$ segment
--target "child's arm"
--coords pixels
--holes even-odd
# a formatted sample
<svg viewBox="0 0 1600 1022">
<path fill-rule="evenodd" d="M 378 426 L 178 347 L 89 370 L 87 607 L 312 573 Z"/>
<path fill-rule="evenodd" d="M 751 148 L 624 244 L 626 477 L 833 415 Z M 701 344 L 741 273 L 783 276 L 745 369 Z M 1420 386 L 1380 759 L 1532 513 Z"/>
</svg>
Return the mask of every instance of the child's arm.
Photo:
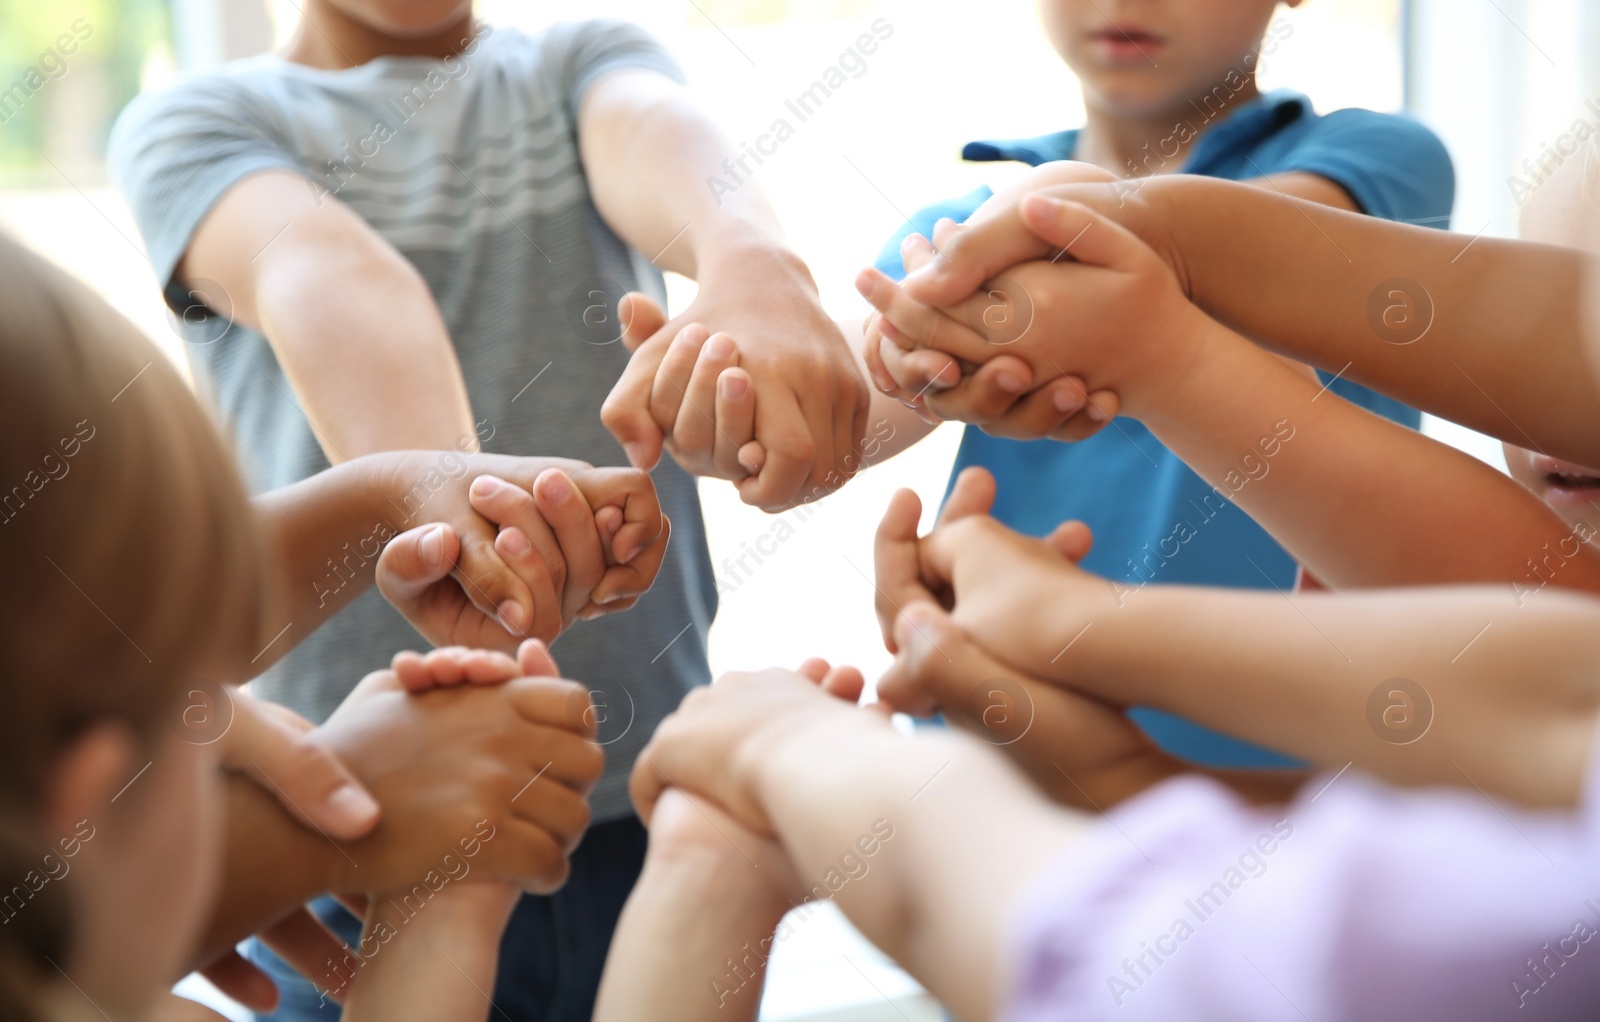
<svg viewBox="0 0 1600 1022">
<path fill-rule="evenodd" d="M 1136 232 L 1168 262 L 1195 302 L 1222 322 L 1282 352 L 1493 436 L 1583 464 L 1600 463 L 1600 443 L 1589 421 L 1600 395 L 1583 347 L 1581 288 L 1586 256 L 1555 247 L 1453 234 L 1358 216 L 1215 179 L 1175 176 L 1148 181 L 1136 191 L 1113 184 L 1057 184 L 1038 177 L 1048 194 L 1088 206 Z M 959 302 L 983 281 L 1023 260 L 1053 256 L 1061 248 L 1033 232 L 1052 217 L 1051 209 L 1021 189 L 1004 202 L 991 205 L 942 251 L 940 261 L 906 280 L 907 293 L 929 304 Z"/>
<path fill-rule="evenodd" d="M 996 655 L 1030 674 L 1055 680 L 1115 704 L 1152 706 L 1336 770 L 1349 763 L 1402 783 L 1478 784 L 1535 805 L 1569 805 L 1578 795 L 1600 697 L 1600 605 L 1588 598 L 1548 592 L 1521 602 L 1507 589 L 1412 590 L 1301 596 L 1163 586 L 1129 587 L 1084 573 L 1047 543 L 1020 536 L 981 514 L 941 524 L 918 548 L 914 565 L 907 566 L 904 512 L 879 535 L 880 618 L 893 636 L 923 639 L 910 622 L 896 623 L 906 607 L 929 594 L 951 607 L 954 624 Z"/>
<path fill-rule="evenodd" d="M 373 898 L 367 917 L 363 944 L 382 950 L 368 959 L 351 991 L 342 1016 L 354 1022 L 410 1017 L 466 1022 L 485 1019 L 490 1013 L 502 935 L 520 894 L 512 884 L 474 881 L 453 883 L 426 904 L 426 910 L 409 916 L 389 897 Z"/>
<path fill-rule="evenodd" d="M 386 575 L 385 593 L 429 641 L 512 650 L 522 636 L 522 628 L 507 628 L 512 616 L 494 609 L 507 580 L 522 593 L 506 599 L 528 608 L 518 621 L 541 638 L 551 639 L 579 614 L 621 610 L 652 584 L 666 541 L 666 528 L 649 476 L 634 469 L 595 469 L 576 461 L 431 451 L 371 454 L 254 499 L 268 547 L 267 562 L 283 566 L 258 658 L 241 668 L 241 677 L 262 671 L 372 585 L 379 559 L 393 567 Z M 438 534 L 410 533 L 394 555 L 385 554 L 392 538 L 423 523 L 440 523 Z M 446 523 L 472 519 L 490 530 L 460 532 Z"/>
<path fill-rule="evenodd" d="M 649 822 L 661 791 L 672 786 L 714 803 L 752 833 L 774 835 L 808 895 L 833 900 L 869 940 L 909 970 L 960 1019 L 991 1018 L 1008 986 L 1006 960 L 1013 914 L 1039 874 L 1077 840 L 1088 827 L 1087 817 L 1052 806 L 1000 758 L 967 736 L 944 735 L 905 740 L 878 714 L 852 707 L 823 693 L 803 675 L 777 670 L 753 674 L 731 674 L 690 695 L 680 710 L 663 723 L 636 767 L 632 784 L 636 805 Z"/>
<path fill-rule="evenodd" d="M 608 73 L 587 90 L 579 112 L 579 140 L 590 189 L 600 214 L 628 243 L 663 267 L 696 278 L 700 287 L 692 304 L 638 349 L 603 408 L 603 418 L 637 466 L 652 467 L 659 458 L 665 433 L 651 411 L 656 370 L 680 328 L 694 321 L 740 339 L 743 364 L 756 395 L 755 431 L 768 456 L 745 499 L 767 507 L 786 506 L 843 473 L 844 460 L 862 434 L 868 401 L 867 386 L 847 345 L 822 307 L 808 269 L 783 240 L 781 229 L 757 182 L 746 180 L 730 192 L 719 194 L 707 188 L 707 180 L 724 178 L 724 162 L 734 149 L 677 83 L 659 73 L 633 70 Z M 715 465 L 710 447 L 690 452 L 680 446 L 678 454 L 691 471 L 713 473 Z"/>
<path fill-rule="evenodd" d="M 355 959 L 359 958 L 342 1017 L 354 1022 L 412 1018 L 452 1022 L 480 1022 L 489 1016 L 502 934 L 520 893 L 512 884 L 451 878 L 425 902 L 408 890 L 372 897 Z"/>
<path fill-rule="evenodd" d="M 1215 487 L 1214 506 L 1196 507 L 1169 538 L 1170 548 L 1150 551 L 1145 570 L 1152 575 L 1227 502 L 1237 503 L 1321 580 L 1336 588 L 1499 580 L 1537 589 L 1545 583 L 1534 567 L 1552 550 L 1562 551 L 1553 584 L 1600 591 L 1600 553 L 1579 542 L 1557 515 L 1521 486 L 1463 453 L 1361 410 L 1195 308 L 1157 254 L 1113 221 L 1081 206 L 1059 203 L 1047 239 L 1071 248 L 1072 260 L 1029 262 L 1007 269 L 1005 286 L 1014 305 L 1032 310 L 1025 328 L 1006 334 L 980 330 L 984 296 L 944 312 L 918 306 L 893 284 L 874 290 L 874 300 L 887 319 L 922 336 L 938 328 L 947 351 L 978 362 L 1001 341 L 1007 354 L 1029 361 L 1041 377 L 1077 371 L 1093 388 L 1117 391 L 1125 413 L 1144 422 L 1161 441 Z"/>
<path fill-rule="evenodd" d="M 480 441 L 451 339 L 428 287 L 412 265 L 358 215 L 324 190 L 320 197 L 302 174 L 270 169 L 250 176 L 228 189 L 201 221 L 174 276 L 218 315 L 259 331 L 268 339 L 327 458 L 335 465 L 373 453 L 398 450 L 476 451 Z M 551 635 L 555 623 L 536 616 L 529 589 L 494 551 L 495 529 L 462 500 L 450 503 L 446 520 L 463 539 L 467 559 L 462 571 L 476 582 L 466 593 L 480 612 L 493 620 L 504 608 L 514 635 Z M 339 542 L 358 542 L 362 535 L 346 535 Z M 426 477 L 407 478 L 407 487 Z"/>
</svg>

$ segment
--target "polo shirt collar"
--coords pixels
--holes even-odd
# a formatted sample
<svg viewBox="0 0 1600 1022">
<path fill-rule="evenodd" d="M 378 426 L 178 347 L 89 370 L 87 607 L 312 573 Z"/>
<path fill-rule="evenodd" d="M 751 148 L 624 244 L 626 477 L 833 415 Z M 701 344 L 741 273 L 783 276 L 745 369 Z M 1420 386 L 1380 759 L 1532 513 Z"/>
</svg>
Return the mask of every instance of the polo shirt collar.
<svg viewBox="0 0 1600 1022">
<path fill-rule="evenodd" d="M 1250 148 L 1294 121 L 1313 112 L 1308 97 L 1291 90 L 1279 89 L 1262 95 L 1240 107 L 1201 137 L 1192 152 L 1186 170 L 1194 171 L 1216 155 Z M 975 162 L 1017 161 L 1036 166 L 1050 162 L 1072 159 L 1081 129 L 1070 129 L 1037 137 L 1005 140 L 980 140 L 967 143 L 962 150 L 963 159 Z"/>
</svg>

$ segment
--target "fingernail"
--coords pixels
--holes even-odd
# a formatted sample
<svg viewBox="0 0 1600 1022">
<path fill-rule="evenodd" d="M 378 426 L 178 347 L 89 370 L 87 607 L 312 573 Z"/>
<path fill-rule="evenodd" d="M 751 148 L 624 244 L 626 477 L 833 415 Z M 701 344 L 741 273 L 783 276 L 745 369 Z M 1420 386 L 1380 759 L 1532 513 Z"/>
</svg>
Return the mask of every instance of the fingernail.
<svg viewBox="0 0 1600 1022">
<path fill-rule="evenodd" d="M 719 381 L 723 392 L 724 399 L 734 401 L 742 399 L 748 391 L 748 379 L 742 375 L 723 376 Z"/>
<path fill-rule="evenodd" d="M 1103 409 L 1096 403 L 1090 402 L 1088 408 L 1088 416 L 1092 421 L 1101 422 L 1107 421 L 1108 417 Z"/>
<path fill-rule="evenodd" d="M 866 298 L 870 299 L 874 289 L 874 277 L 867 271 L 863 270 L 855 279 L 855 286 L 859 294 Z"/>
<path fill-rule="evenodd" d="M 623 447 L 630 464 L 637 468 L 645 467 L 645 450 L 644 445 L 638 442 L 624 442 Z"/>
<path fill-rule="evenodd" d="M 532 548 L 530 542 L 520 529 L 508 529 L 500 534 L 499 543 L 505 552 L 514 557 L 525 557 Z"/>
<path fill-rule="evenodd" d="M 444 526 L 436 525 L 427 530 L 420 539 L 419 546 L 419 552 L 425 564 L 431 568 L 439 568 L 443 562 L 443 542 Z"/>
<path fill-rule="evenodd" d="M 485 475 L 477 477 L 473 482 L 471 488 L 473 494 L 481 498 L 490 498 L 497 494 L 505 487 L 496 477 Z"/>
<path fill-rule="evenodd" d="M 642 549 L 642 544 L 635 541 L 624 548 L 619 550 L 614 550 L 613 554 L 619 562 L 624 564 L 628 563 L 639 554 Z"/>
<path fill-rule="evenodd" d="M 703 351 L 707 357 L 717 360 L 726 360 L 733 354 L 735 345 L 732 338 L 725 334 L 719 334 L 710 339 Z"/>
<path fill-rule="evenodd" d="M 327 798 L 325 804 L 335 817 L 351 826 L 358 826 L 370 820 L 378 814 L 379 808 L 376 802 L 362 789 L 352 784 L 345 784 L 333 791 Z"/>
<path fill-rule="evenodd" d="M 497 612 L 502 625 L 515 634 L 521 634 L 525 628 L 524 610 L 516 600 L 508 600 L 499 605 Z"/>
<path fill-rule="evenodd" d="M 565 475 L 559 472 L 550 472 L 540 482 L 540 493 L 551 505 L 562 506 L 572 498 L 572 490 Z"/>
<path fill-rule="evenodd" d="M 1017 375 L 1007 372 L 1001 372 L 996 375 L 995 380 L 997 387 L 1004 392 L 1011 394 L 1020 394 L 1025 388 L 1025 381 Z"/>
<path fill-rule="evenodd" d="M 1052 402 L 1057 411 L 1064 413 L 1075 413 L 1083 407 L 1083 400 L 1072 390 L 1058 389 L 1053 393 Z"/>
</svg>

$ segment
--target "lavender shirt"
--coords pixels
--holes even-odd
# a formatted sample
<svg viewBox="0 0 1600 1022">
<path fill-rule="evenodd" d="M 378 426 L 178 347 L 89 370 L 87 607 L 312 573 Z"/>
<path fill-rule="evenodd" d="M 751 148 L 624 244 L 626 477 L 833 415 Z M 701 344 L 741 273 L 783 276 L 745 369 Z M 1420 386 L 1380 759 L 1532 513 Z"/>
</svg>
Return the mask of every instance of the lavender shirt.
<svg viewBox="0 0 1600 1022">
<path fill-rule="evenodd" d="M 1473 789 L 1397 791 L 1353 772 L 1314 780 L 1295 803 L 1271 812 L 1246 805 L 1216 782 L 1190 777 L 1168 782 L 1120 808 L 1046 875 L 1025 900 L 1007 1022 L 1058 1020 L 1359 1020 L 1600 1019 L 1600 884 L 1600 758 L 1593 754 L 1581 807 L 1574 813 L 1530 812 Z"/>
</svg>

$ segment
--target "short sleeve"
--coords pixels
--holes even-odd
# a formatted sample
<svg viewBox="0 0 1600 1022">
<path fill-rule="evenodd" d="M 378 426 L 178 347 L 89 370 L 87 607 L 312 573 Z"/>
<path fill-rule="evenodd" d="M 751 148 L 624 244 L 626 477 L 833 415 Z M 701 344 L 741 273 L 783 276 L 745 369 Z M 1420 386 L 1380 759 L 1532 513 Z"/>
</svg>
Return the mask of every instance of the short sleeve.
<svg viewBox="0 0 1600 1022">
<path fill-rule="evenodd" d="M 578 110 L 585 93 L 599 78 L 614 70 L 639 69 L 656 71 L 681 83 L 687 80 L 680 66 L 660 42 L 639 26 L 622 20 L 598 19 L 558 24 L 545 31 L 541 54 L 543 65 L 553 77 L 571 124 L 578 125 Z"/>
<path fill-rule="evenodd" d="M 1315 174 L 1339 184 L 1367 215 L 1447 230 L 1454 200 L 1455 178 L 1452 161 L 1442 142 L 1428 127 L 1407 117 L 1346 108 L 1321 117 L 1299 143 L 1273 169 L 1277 173 L 1302 172 Z"/>
<path fill-rule="evenodd" d="M 245 177 L 267 170 L 282 169 L 304 174 L 304 169 L 284 141 L 284 130 L 271 108 L 232 78 L 210 75 L 191 78 L 170 88 L 138 97 L 120 114 L 110 140 L 109 159 L 113 180 L 132 209 L 154 270 L 170 303 L 180 310 L 190 302 L 185 296 L 173 294 L 173 275 L 199 225 L 222 195 Z"/>
</svg>

